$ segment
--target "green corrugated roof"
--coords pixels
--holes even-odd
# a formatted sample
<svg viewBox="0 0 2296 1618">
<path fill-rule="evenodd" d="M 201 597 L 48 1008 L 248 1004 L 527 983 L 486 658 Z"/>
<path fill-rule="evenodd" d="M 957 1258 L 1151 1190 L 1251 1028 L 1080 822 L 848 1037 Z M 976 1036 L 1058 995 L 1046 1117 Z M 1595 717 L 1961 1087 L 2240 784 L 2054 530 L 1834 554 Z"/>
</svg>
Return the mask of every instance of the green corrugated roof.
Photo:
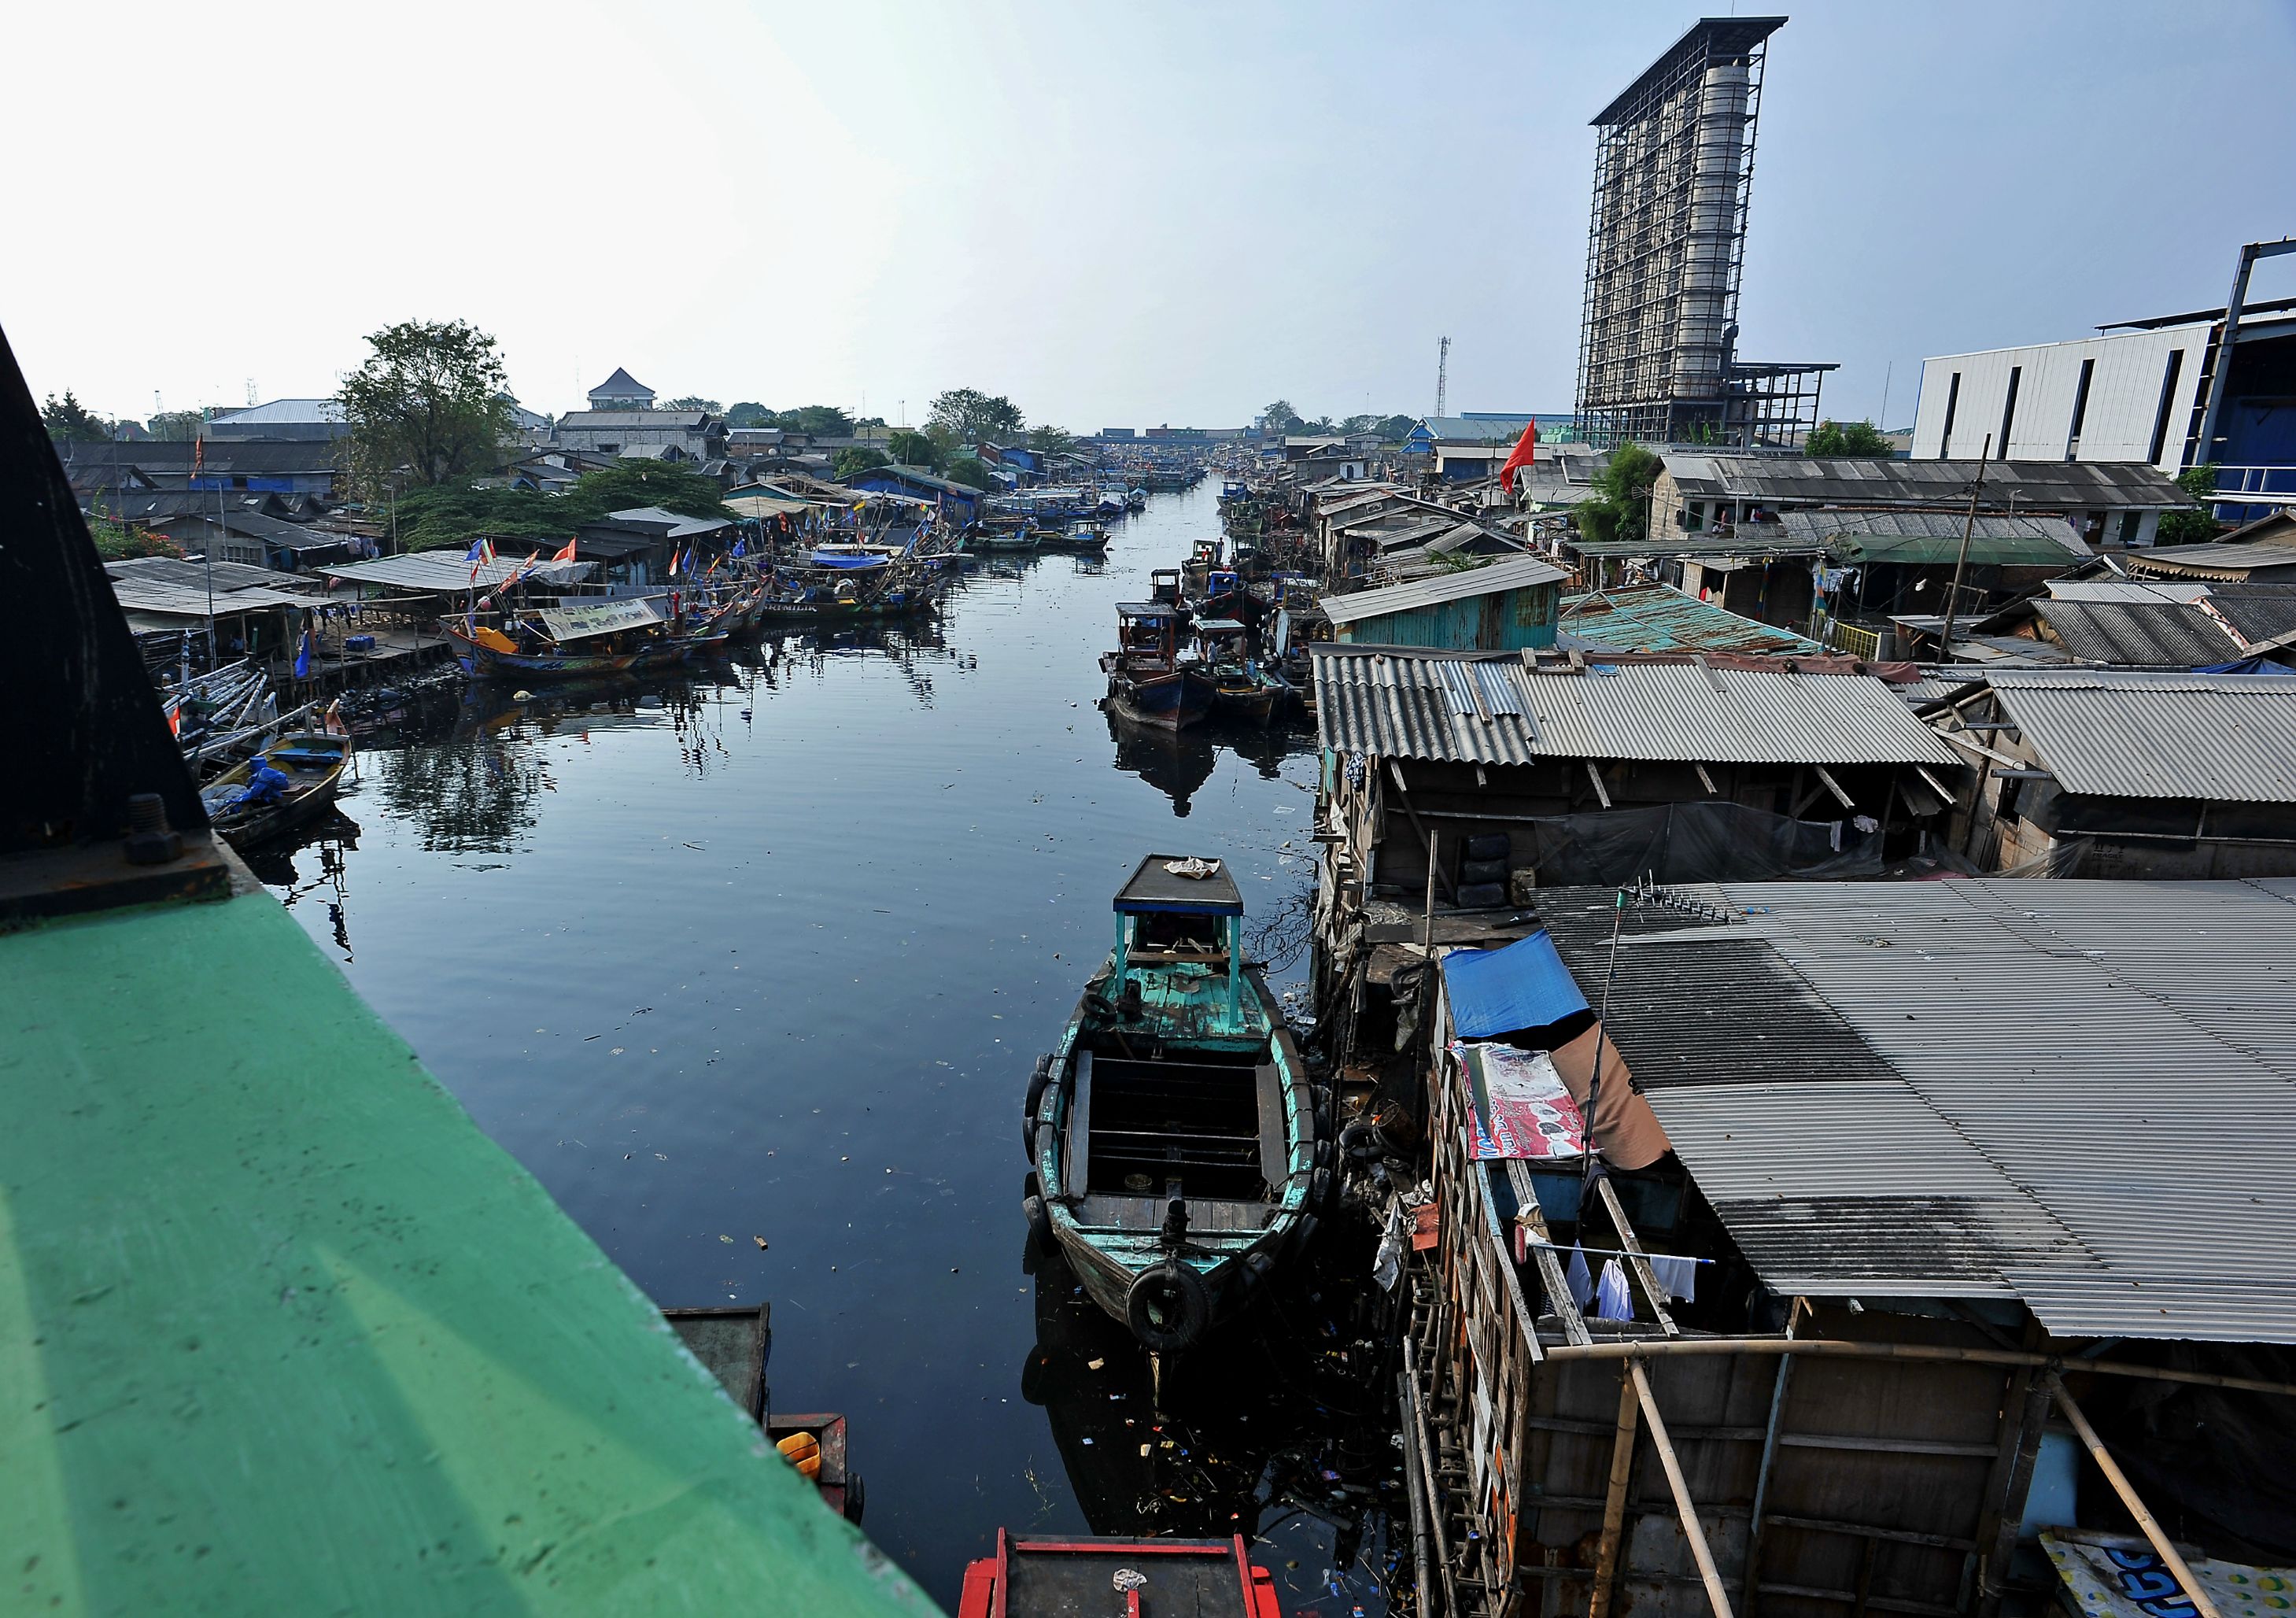
<svg viewBox="0 0 2296 1618">
<path fill-rule="evenodd" d="M 0 1088 L 10 1098 L 0 1145 L 0 1516 L 9 1612 L 427 1614 L 931 1612 L 922 1594 L 769 1449 L 625 1277 L 510 1156 L 487 1138 L 267 895 L 123 913 L 0 937 Z"/>
<path fill-rule="evenodd" d="M 1597 643 L 1619 651 L 1660 652 L 1685 651 L 1819 655 L 1826 650 L 1815 641 L 1792 631 L 1759 622 L 1664 585 L 1625 586 L 1563 598 L 1558 634 Z"/>
</svg>

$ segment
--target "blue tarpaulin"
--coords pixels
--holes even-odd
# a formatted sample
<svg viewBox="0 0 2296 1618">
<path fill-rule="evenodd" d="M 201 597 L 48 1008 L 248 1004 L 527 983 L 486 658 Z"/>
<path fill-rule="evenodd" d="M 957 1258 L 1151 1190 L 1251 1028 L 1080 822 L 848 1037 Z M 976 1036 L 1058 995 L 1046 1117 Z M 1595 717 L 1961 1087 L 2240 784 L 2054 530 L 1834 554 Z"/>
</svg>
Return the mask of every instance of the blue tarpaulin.
<svg viewBox="0 0 2296 1618">
<path fill-rule="evenodd" d="M 1498 950 L 1456 950 L 1443 957 L 1442 968 L 1454 1031 L 1462 1039 L 1486 1039 L 1551 1024 L 1591 1008 L 1561 959 L 1550 937 L 1544 930 Z"/>
<path fill-rule="evenodd" d="M 2296 669 L 2266 657 L 2255 656 L 2231 662 L 2197 668 L 2195 673 L 2238 675 L 2282 675 L 2296 673 Z"/>
</svg>

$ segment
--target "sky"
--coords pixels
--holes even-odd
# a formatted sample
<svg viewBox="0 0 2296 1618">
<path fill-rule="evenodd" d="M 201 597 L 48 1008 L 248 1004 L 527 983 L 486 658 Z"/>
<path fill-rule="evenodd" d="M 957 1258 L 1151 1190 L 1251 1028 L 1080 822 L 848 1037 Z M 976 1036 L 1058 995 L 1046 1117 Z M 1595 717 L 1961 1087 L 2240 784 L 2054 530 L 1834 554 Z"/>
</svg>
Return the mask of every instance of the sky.
<svg viewBox="0 0 2296 1618">
<path fill-rule="evenodd" d="M 620 365 L 661 393 L 788 407 L 821 402 L 914 423 L 936 391 L 962 385 L 1011 397 L 1032 421 L 1068 427 L 1239 424 L 1279 396 L 1308 415 L 1433 409 L 1438 337 L 1450 336 L 1450 409 L 1568 411 L 1572 398 L 1595 138 L 1587 120 L 1711 5 L 998 3 L 928 0 L 523 5 L 398 0 L 389 5 L 44 6 L 13 11 L 0 62 L 0 127 L 19 155 L 0 268 L 0 322 L 32 384 L 115 416 L 331 392 L 386 324 L 463 318 L 496 335 L 521 401 L 558 414 Z M 2221 304 L 2241 242 L 2296 233 L 2296 4 L 2290 0 L 1864 3 L 1797 4 L 1769 45 L 1740 316 L 1745 358 L 1837 362 L 1825 414 L 1910 423 L 1923 357 L 2083 335 L 2100 323 Z M 2264 265 L 2251 295 L 2296 295 L 2296 258 Z"/>
</svg>

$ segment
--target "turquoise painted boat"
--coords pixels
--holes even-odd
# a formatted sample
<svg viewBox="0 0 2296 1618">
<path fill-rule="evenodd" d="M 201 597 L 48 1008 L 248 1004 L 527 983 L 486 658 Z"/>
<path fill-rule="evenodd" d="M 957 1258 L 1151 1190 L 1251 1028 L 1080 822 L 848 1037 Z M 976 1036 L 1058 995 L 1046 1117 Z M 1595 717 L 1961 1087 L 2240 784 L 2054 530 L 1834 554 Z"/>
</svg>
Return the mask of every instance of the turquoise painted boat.
<svg viewBox="0 0 2296 1618">
<path fill-rule="evenodd" d="M 1159 853 L 1144 859 L 1115 899 L 1116 940 L 1110 959 L 1087 987 L 1055 1050 L 1040 1059 L 1025 1103 L 1024 1134 L 1033 1169 L 1025 1210 L 1036 1241 L 1057 1246 L 1090 1296 L 1154 1354 L 1183 1352 L 1243 1309 L 1309 1237 L 1330 1185 L 1328 1141 L 1320 1141 L 1316 1088 L 1259 971 L 1243 958 L 1241 892 L 1221 863 Z"/>
</svg>

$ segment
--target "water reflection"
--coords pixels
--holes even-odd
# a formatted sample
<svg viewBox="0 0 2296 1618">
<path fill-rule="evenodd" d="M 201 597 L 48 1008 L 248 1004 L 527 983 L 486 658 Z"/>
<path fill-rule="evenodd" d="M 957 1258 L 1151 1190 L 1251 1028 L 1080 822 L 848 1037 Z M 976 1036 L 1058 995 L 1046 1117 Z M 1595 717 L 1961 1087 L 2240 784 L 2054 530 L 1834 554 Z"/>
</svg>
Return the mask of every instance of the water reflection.
<svg viewBox="0 0 2296 1618">
<path fill-rule="evenodd" d="M 1179 730 L 1139 722 L 1111 709 L 1103 708 L 1119 772 L 1134 775 L 1160 791 L 1171 801 L 1176 817 L 1187 817 L 1193 795 L 1214 775 L 1222 749 L 1250 764 L 1263 780 L 1278 781 L 1284 761 L 1313 753 L 1316 743 L 1312 735 L 1287 724 L 1265 727 L 1210 723 Z"/>
<path fill-rule="evenodd" d="M 1403 1499 L 1400 1463 L 1381 1390 L 1393 1381 L 1387 1300 L 1362 1282 L 1370 1244 L 1344 1231 L 1327 1243 L 1292 1285 L 1277 1288 L 1254 1315 L 1165 1370 L 1160 1388 L 1131 1335 L 1089 1301 L 1057 1254 L 1037 1262 L 1035 1297 L 1037 1339 L 1022 1368 L 1022 1397 L 1043 1408 L 1075 1499 L 1094 1533 L 1120 1536 L 1245 1537 L 1290 1597 L 1339 1597 L 1369 1614 L 1381 1611 L 1396 1564 L 1388 1544 L 1388 1515 Z"/>
<path fill-rule="evenodd" d="M 337 809 L 298 829 L 291 836 L 258 846 L 243 854 L 246 864 L 258 879 L 276 890 L 283 908 L 316 905 L 325 909 L 331 939 L 346 964 L 355 960 L 348 926 L 348 853 L 356 850 L 361 831 L 359 824 Z"/>
<path fill-rule="evenodd" d="M 1185 818 L 1189 815 L 1192 797 L 1212 775 L 1217 764 L 1217 747 L 1208 733 L 1199 728 L 1177 730 L 1171 727 L 1142 724 L 1107 708 L 1103 710 L 1115 750 L 1115 768 L 1136 776 L 1171 799 L 1175 817 Z"/>
</svg>

